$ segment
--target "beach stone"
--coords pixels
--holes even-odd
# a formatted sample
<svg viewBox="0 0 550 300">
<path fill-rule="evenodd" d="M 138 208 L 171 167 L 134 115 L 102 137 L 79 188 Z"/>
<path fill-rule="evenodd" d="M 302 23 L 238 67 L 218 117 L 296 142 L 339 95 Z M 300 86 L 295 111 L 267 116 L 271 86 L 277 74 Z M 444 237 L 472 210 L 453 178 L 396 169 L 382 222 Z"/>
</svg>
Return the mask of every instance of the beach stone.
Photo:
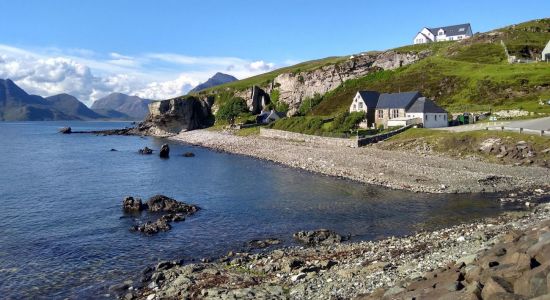
<svg viewBox="0 0 550 300">
<path fill-rule="evenodd" d="M 293 235 L 294 239 L 299 242 L 307 245 L 330 244 L 340 243 L 344 239 L 340 235 L 332 231 L 325 229 L 320 229 L 313 231 L 302 231 L 298 232 Z"/>
<path fill-rule="evenodd" d="M 123 210 L 129 212 L 138 212 L 143 210 L 147 208 L 147 206 L 143 204 L 141 199 L 128 196 L 123 201 Z"/>
<path fill-rule="evenodd" d="M 277 239 L 267 239 L 263 240 L 252 240 L 248 242 L 248 246 L 252 248 L 259 249 L 267 248 L 268 247 L 282 243 L 281 242 L 281 241 Z"/>
<path fill-rule="evenodd" d="M 546 264 L 524 273 L 521 277 L 516 280 L 514 284 L 514 289 L 515 293 L 522 295 L 526 297 L 535 297 L 550 293 L 549 286 L 548 288 L 547 278 L 550 273 L 550 264 Z"/>
<path fill-rule="evenodd" d="M 464 263 L 466 265 L 470 265 L 476 260 L 477 256 L 476 254 L 470 254 L 472 255 L 465 256 L 456 261 L 457 264 Z"/>
<path fill-rule="evenodd" d="M 494 297 L 498 293 L 513 293 L 514 289 L 512 285 L 504 279 L 499 277 L 491 276 L 485 283 L 481 293 L 482 299 L 488 299 Z"/>
<path fill-rule="evenodd" d="M 160 157 L 163 158 L 169 158 L 169 155 L 170 149 L 168 144 L 163 144 L 161 147 L 159 154 Z"/>
</svg>

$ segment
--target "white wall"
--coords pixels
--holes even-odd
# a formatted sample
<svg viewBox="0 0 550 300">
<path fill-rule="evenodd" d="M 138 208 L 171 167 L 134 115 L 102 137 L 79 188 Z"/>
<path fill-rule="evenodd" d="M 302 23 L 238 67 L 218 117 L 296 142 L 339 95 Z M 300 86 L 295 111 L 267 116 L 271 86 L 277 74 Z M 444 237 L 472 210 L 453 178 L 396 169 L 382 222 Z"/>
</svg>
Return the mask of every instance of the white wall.
<svg viewBox="0 0 550 300">
<path fill-rule="evenodd" d="M 358 112 L 362 111 L 365 112 L 367 111 L 367 107 L 365 103 L 359 93 L 357 93 L 353 100 L 351 106 L 350 104 L 349 112 Z"/>
<path fill-rule="evenodd" d="M 445 113 L 406 113 L 406 117 L 419 118 L 422 120 L 423 125 L 425 128 L 429 128 L 448 127 L 448 121 L 447 114 Z"/>
</svg>

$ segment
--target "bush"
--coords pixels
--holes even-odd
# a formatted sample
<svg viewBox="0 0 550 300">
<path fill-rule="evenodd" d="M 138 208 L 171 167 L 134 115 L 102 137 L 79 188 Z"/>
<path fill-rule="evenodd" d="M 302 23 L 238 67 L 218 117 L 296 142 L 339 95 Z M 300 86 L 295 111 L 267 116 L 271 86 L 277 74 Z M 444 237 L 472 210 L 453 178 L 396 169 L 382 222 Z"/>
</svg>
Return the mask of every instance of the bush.
<svg viewBox="0 0 550 300">
<path fill-rule="evenodd" d="M 249 111 L 245 100 L 237 97 L 238 98 L 232 98 L 221 103 L 216 115 L 216 119 L 231 122 L 233 122 L 239 115 L 250 112 Z"/>
<path fill-rule="evenodd" d="M 320 94 L 316 93 L 312 98 L 308 98 L 304 99 L 300 105 L 299 110 L 299 114 L 301 115 L 305 115 L 321 102 L 323 98 Z"/>
<path fill-rule="evenodd" d="M 365 114 L 361 112 L 355 112 L 351 113 L 347 112 L 343 112 L 336 115 L 332 123 L 331 131 L 335 132 L 346 133 L 351 131 L 349 130 L 355 129 L 358 124 L 365 118 Z"/>
</svg>

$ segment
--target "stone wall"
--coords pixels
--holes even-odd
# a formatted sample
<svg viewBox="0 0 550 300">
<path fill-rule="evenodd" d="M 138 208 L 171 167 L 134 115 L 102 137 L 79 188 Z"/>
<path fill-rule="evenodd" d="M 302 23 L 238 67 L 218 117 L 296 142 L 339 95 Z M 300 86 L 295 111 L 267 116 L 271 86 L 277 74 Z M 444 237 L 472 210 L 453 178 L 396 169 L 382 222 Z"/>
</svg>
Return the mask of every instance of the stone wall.
<svg viewBox="0 0 550 300">
<path fill-rule="evenodd" d="M 350 138 L 348 139 L 342 138 L 320 137 L 322 136 L 309 135 L 298 133 L 280 130 L 260 128 L 260 136 L 269 138 L 273 138 L 296 141 L 308 143 L 318 145 L 328 146 L 347 147 L 358 147 L 357 138 Z"/>
</svg>

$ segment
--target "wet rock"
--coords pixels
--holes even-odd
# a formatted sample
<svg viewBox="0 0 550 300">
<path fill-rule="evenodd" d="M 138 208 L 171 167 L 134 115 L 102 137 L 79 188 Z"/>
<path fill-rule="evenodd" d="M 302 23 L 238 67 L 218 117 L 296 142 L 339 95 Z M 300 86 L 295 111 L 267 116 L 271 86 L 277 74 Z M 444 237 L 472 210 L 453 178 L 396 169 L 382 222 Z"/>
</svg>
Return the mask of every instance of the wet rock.
<svg viewBox="0 0 550 300">
<path fill-rule="evenodd" d="M 161 147 L 159 154 L 160 157 L 163 158 L 169 158 L 169 155 L 170 149 L 168 145 L 169 144 L 163 144 Z"/>
<path fill-rule="evenodd" d="M 71 127 L 64 127 L 60 129 L 59 128 L 59 133 L 66 134 L 71 134 L 72 132 L 72 131 Z"/>
<path fill-rule="evenodd" d="M 111 152 L 115 152 L 119 150 L 112 148 L 110 150 Z"/>
<path fill-rule="evenodd" d="M 123 210 L 127 212 L 138 212 L 143 210 L 147 208 L 147 206 L 143 204 L 141 199 L 128 196 L 123 201 Z"/>
<path fill-rule="evenodd" d="M 152 222 L 149 221 L 143 224 L 139 225 L 135 225 L 132 229 L 139 232 L 149 235 L 155 234 L 163 231 L 167 231 L 171 229 L 171 226 L 166 220 L 160 219 L 158 221 Z"/>
<path fill-rule="evenodd" d="M 143 149 L 139 149 L 138 152 L 140 154 L 145 155 L 149 155 L 153 153 L 153 150 L 149 148 L 146 145 Z"/>
<path fill-rule="evenodd" d="M 308 245 L 330 244 L 341 243 L 344 239 L 342 236 L 332 231 L 325 229 L 319 229 L 321 230 L 309 231 L 302 231 L 298 232 L 293 235 L 294 239 L 299 242 Z"/>
<path fill-rule="evenodd" d="M 184 203 L 168 197 L 163 195 L 156 195 L 148 199 L 147 204 L 148 210 L 152 212 L 161 212 L 180 213 L 184 213 L 189 215 L 193 214 L 199 210 L 197 206 Z"/>
<path fill-rule="evenodd" d="M 248 242 L 248 246 L 251 248 L 260 249 L 266 248 L 271 246 L 276 245 L 281 243 L 281 241 L 277 239 L 266 239 L 264 240 L 250 240 L 252 241 Z"/>
<path fill-rule="evenodd" d="M 193 157 L 196 155 L 192 152 L 186 152 L 181 155 L 184 157 Z"/>
</svg>

